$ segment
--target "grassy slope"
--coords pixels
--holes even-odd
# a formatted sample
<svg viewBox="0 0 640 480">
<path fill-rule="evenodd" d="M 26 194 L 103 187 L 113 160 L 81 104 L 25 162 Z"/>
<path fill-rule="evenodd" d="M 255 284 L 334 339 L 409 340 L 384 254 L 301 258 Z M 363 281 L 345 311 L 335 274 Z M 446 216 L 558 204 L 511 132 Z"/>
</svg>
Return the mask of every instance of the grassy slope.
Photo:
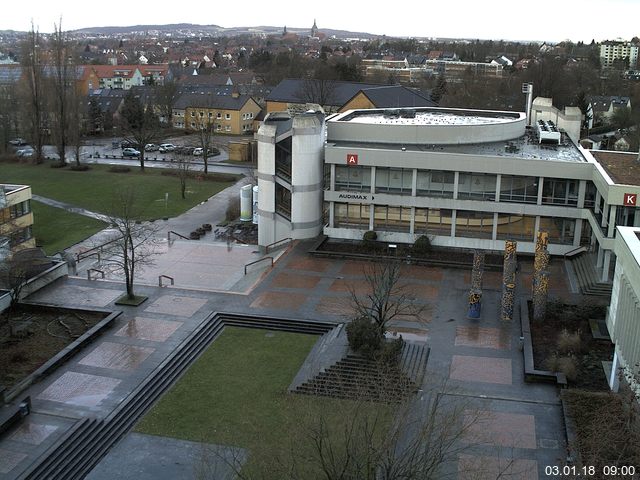
<svg viewBox="0 0 640 480">
<path fill-rule="evenodd" d="M 289 462 L 290 449 L 294 445 L 298 456 L 302 451 L 302 438 L 306 434 L 301 425 L 307 425 L 322 412 L 332 425 L 341 427 L 346 421 L 340 414 L 348 411 L 347 402 L 318 397 L 291 395 L 285 391 L 317 338 L 314 336 L 226 327 L 222 334 L 181 379 L 137 425 L 136 430 L 144 433 L 248 448 L 251 453 L 248 470 L 265 474 L 269 478 L 278 478 L 273 463 L 276 458 L 285 459 L 285 463 Z M 385 421 L 391 419 L 385 412 Z"/>
<path fill-rule="evenodd" d="M 68 169 L 53 169 L 46 163 L 40 165 L 4 163 L 0 165 L 1 174 L 0 182 L 30 185 L 34 194 L 52 198 L 94 211 L 107 213 L 111 206 L 111 198 L 116 191 L 129 187 L 134 188 L 139 202 L 145 206 L 145 219 L 153 219 L 176 216 L 231 185 L 232 181 L 200 181 L 191 178 L 187 183 L 187 200 L 181 200 L 179 180 L 175 177 L 162 175 L 162 169 L 147 168 L 144 174 L 134 167 L 129 173 L 110 173 L 108 165 L 92 165 L 89 171 L 79 172 Z M 165 207 L 165 193 L 169 194 L 169 206 Z"/>
<path fill-rule="evenodd" d="M 46 205 L 36 201 L 32 201 L 31 205 L 34 217 L 33 235 L 35 236 L 37 245 L 42 246 L 47 254 L 50 255 L 63 250 L 85 239 L 106 227 L 105 223 L 95 219 L 68 212 L 64 210 Z"/>
</svg>

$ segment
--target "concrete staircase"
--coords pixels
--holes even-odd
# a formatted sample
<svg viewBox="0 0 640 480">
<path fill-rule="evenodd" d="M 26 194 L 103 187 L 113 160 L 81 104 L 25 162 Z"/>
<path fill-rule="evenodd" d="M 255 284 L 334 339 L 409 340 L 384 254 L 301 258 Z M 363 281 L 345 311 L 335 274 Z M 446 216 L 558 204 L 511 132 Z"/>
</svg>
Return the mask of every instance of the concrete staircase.
<svg viewBox="0 0 640 480">
<path fill-rule="evenodd" d="M 105 419 L 87 418 L 79 419 L 61 440 L 47 450 L 25 471 L 20 474 L 18 480 L 71 480 L 84 478 L 106 454 L 111 447 L 130 430 L 137 421 L 186 370 L 215 339 L 227 325 L 248 328 L 266 329 L 311 334 L 323 334 L 335 327 L 333 323 L 328 323 L 276 318 L 229 314 L 212 314 L 199 326 L 134 390 Z"/>
<path fill-rule="evenodd" d="M 324 396 L 362 401 L 371 401 L 395 404 L 400 403 L 418 391 L 424 379 L 429 352 L 429 348 L 425 345 L 406 342 L 403 348 L 400 359 L 397 365 L 388 366 L 361 356 L 350 354 L 304 383 L 296 387 L 293 393 Z"/>
<path fill-rule="evenodd" d="M 570 259 L 571 264 L 576 275 L 580 292 L 585 295 L 598 296 L 611 296 L 612 284 L 608 282 L 601 282 L 600 277 L 594 266 L 592 256 L 588 254 L 580 254 Z"/>
</svg>

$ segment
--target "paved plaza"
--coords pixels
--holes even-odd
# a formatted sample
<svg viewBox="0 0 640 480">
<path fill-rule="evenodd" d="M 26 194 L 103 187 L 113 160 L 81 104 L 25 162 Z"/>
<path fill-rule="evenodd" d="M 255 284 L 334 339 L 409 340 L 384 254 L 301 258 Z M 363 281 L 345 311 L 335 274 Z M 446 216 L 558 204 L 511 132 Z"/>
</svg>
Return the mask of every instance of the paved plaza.
<svg viewBox="0 0 640 480">
<path fill-rule="evenodd" d="M 177 279 L 174 287 L 158 287 L 156 282 L 142 282 L 135 291 L 150 298 L 138 307 L 115 306 L 114 301 L 123 293 L 123 284 L 112 280 L 89 280 L 81 277 L 63 278 L 30 296 L 29 301 L 87 308 L 91 306 L 123 311 L 114 326 L 48 377 L 25 392 L 33 399 L 33 412 L 21 424 L 0 438 L 0 480 L 13 479 L 60 439 L 79 417 L 106 418 L 170 353 L 214 311 L 339 322 L 349 317 L 350 289 L 361 295 L 367 290 L 364 275 L 367 262 L 313 258 L 307 252 L 311 244 L 303 241 L 283 250 L 273 268 L 254 273 L 245 282 L 242 268 L 254 254 L 240 248 L 186 241 L 165 247 L 173 253 L 159 260 L 151 276 L 171 271 Z M 418 302 L 428 307 L 423 319 L 398 318 L 390 328 L 410 339 L 426 341 L 431 349 L 425 383 L 434 376 L 446 379 L 446 397 L 465 399 L 483 417 L 464 440 L 472 447 L 459 456 L 452 479 L 495 478 L 494 472 L 505 472 L 504 479 L 543 479 L 545 465 L 563 465 L 566 454 L 560 403 L 556 386 L 524 383 L 522 354 L 519 348 L 520 326 L 517 316 L 512 323 L 498 320 L 501 275 L 487 271 L 481 320 L 471 320 L 466 317 L 470 274 L 466 270 L 402 265 L 402 278 Z M 174 450 L 186 461 L 201 445 L 167 439 L 151 441 L 129 433 L 88 477 L 94 480 L 111 478 L 128 479 L 192 477 L 193 466 L 159 469 L 154 459 L 163 452 Z M 551 295 L 573 297 L 561 262 L 552 264 Z M 526 295 L 530 286 L 531 266 L 525 262 L 519 275 L 519 294 Z M 132 445 L 143 445 L 128 468 L 120 468 Z M 225 291 L 231 283 L 244 285 L 237 291 Z M 189 284 L 190 271 L 199 278 L 197 285 Z M 481 477 L 470 475 L 481 468 L 487 473 Z"/>
</svg>

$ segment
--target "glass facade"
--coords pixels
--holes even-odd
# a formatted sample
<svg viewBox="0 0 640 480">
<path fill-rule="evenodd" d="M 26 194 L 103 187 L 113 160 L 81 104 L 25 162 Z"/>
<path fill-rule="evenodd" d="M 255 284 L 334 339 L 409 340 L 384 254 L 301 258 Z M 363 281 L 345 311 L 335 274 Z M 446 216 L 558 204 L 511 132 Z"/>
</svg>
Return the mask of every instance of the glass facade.
<svg viewBox="0 0 640 480">
<path fill-rule="evenodd" d="M 493 174 L 473 173 L 459 173 L 458 196 L 459 199 L 465 199 L 484 200 L 491 201 L 495 200 L 496 190 L 496 182 L 497 176 Z"/>
<path fill-rule="evenodd" d="M 423 234 L 430 234 L 442 236 L 450 236 L 451 232 L 452 210 L 448 209 L 438 209 L 416 208 L 415 211 L 415 218 L 414 233 L 418 235 Z"/>
<path fill-rule="evenodd" d="M 418 170 L 417 177 L 417 196 L 428 196 L 444 198 L 453 198 L 455 176 L 454 172 L 447 171 L 427 170 Z"/>
<path fill-rule="evenodd" d="M 542 204 L 549 205 L 556 205 L 577 206 L 578 200 L 578 180 L 562 179 L 544 178 L 543 183 Z"/>
<path fill-rule="evenodd" d="M 412 195 L 412 189 L 413 169 L 392 168 L 376 168 L 376 193 L 387 193 L 405 195 Z"/>
<path fill-rule="evenodd" d="M 575 219 L 571 219 L 554 217 L 540 217 L 539 231 L 547 231 L 549 234 L 549 243 L 562 244 L 568 245 L 572 244 L 575 230 Z"/>
<path fill-rule="evenodd" d="M 497 225 L 497 240 L 506 240 L 510 239 L 534 242 L 535 223 L 535 217 L 515 214 L 499 214 Z"/>
<path fill-rule="evenodd" d="M 455 237 L 462 237 L 483 238 L 492 239 L 494 217 L 493 213 L 489 213 L 463 210 L 456 210 L 456 218 Z"/>
<path fill-rule="evenodd" d="M 335 190 L 340 191 L 355 191 L 370 192 L 371 186 L 371 167 L 355 166 L 335 166 Z"/>
<path fill-rule="evenodd" d="M 528 203 L 537 204 L 538 188 L 538 184 L 539 178 L 530 176 L 519 176 L 501 175 L 500 196 L 500 202 Z"/>
<path fill-rule="evenodd" d="M 334 205 L 334 227 L 353 228 L 368 230 L 369 229 L 370 205 L 366 204 L 356 204 L 340 203 L 336 202 Z"/>
<path fill-rule="evenodd" d="M 411 220 L 411 208 L 401 207 L 396 206 L 376 205 L 374 208 L 374 230 L 391 231 L 409 233 Z"/>
<path fill-rule="evenodd" d="M 289 220 L 291 219 L 291 192 L 287 188 L 277 183 L 275 185 L 275 211 L 282 216 Z"/>
</svg>

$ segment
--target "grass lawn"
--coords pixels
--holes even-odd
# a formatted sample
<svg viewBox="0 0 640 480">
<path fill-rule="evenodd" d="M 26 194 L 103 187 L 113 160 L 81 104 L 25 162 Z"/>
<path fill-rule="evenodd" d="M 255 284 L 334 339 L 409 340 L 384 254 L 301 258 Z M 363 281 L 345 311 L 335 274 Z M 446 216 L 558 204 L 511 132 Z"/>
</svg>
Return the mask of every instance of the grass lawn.
<svg viewBox="0 0 640 480">
<path fill-rule="evenodd" d="M 343 427 L 347 422 L 347 404 L 356 403 L 319 397 L 287 394 L 287 388 L 318 336 L 227 327 L 222 334 L 173 387 L 135 427 L 138 432 L 189 440 L 243 447 L 249 450 L 249 461 L 246 467 L 250 473 L 263 475 L 267 478 L 282 478 L 278 473 L 277 460 L 290 464 L 293 450 L 297 459 L 304 458 L 305 443 L 309 444 L 305 425 L 309 425 L 323 414 L 330 425 Z M 385 426 L 391 417 L 389 408 L 375 406 L 384 411 Z"/>
<path fill-rule="evenodd" d="M 87 238 L 106 227 L 104 222 L 88 217 L 73 213 L 68 212 L 62 209 L 49 206 L 36 201 L 32 201 L 31 206 L 34 216 L 33 235 L 35 236 L 37 245 L 42 247 L 48 255 L 52 255 L 69 247 Z"/>
<path fill-rule="evenodd" d="M 176 176 L 161 175 L 165 169 L 147 168 L 144 174 L 133 165 L 129 173 L 115 173 L 109 172 L 110 165 L 92 165 L 89 171 L 73 171 L 67 168 L 59 169 L 50 167 L 50 161 L 39 165 L 12 163 L 1 163 L 2 183 L 30 185 L 34 194 L 48 197 L 101 213 L 108 213 L 111 206 L 111 199 L 115 191 L 133 187 L 138 202 L 144 206 L 144 219 L 154 219 L 177 216 L 234 183 L 240 177 L 217 175 L 220 181 L 188 179 L 187 184 L 187 198 L 183 201 L 180 196 L 180 182 Z M 169 194 L 169 201 L 165 208 L 165 193 Z"/>
</svg>

